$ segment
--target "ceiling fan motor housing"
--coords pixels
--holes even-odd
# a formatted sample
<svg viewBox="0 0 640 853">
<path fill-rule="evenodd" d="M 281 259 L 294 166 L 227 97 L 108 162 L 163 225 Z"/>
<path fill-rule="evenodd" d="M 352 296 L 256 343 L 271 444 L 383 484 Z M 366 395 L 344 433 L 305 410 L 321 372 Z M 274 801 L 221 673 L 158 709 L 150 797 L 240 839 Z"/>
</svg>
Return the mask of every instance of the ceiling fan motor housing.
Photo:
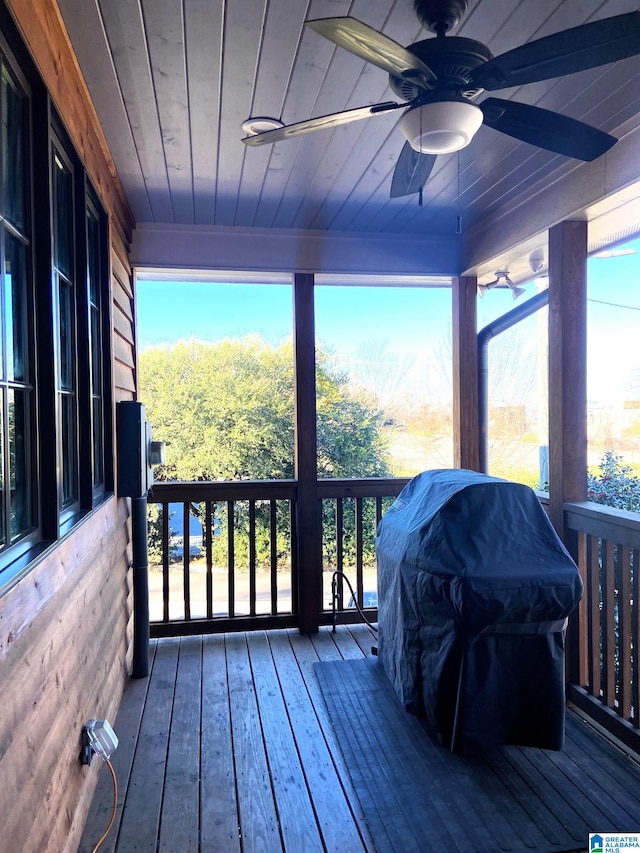
<svg viewBox="0 0 640 853">
<path fill-rule="evenodd" d="M 473 70 L 494 57 L 487 47 L 480 42 L 471 39 L 459 37 L 449 37 L 445 39 L 429 38 L 410 45 L 407 49 L 416 56 L 432 70 L 438 79 L 430 90 L 425 90 L 424 86 L 417 85 L 410 75 L 402 77 L 390 75 L 390 86 L 397 96 L 408 102 L 431 97 L 435 95 L 441 99 L 453 95 L 461 95 L 469 100 L 478 95 L 483 89 L 472 87 L 469 81 Z"/>
</svg>

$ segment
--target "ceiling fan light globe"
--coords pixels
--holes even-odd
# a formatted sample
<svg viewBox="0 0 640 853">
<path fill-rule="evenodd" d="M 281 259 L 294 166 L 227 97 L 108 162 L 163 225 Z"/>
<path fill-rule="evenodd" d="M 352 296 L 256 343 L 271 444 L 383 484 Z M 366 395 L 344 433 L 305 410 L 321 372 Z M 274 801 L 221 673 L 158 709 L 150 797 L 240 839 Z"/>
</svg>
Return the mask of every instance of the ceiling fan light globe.
<svg viewBox="0 0 640 853">
<path fill-rule="evenodd" d="M 462 101 L 436 101 L 412 108 L 403 114 L 399 122 L 401 131 L 413 149 L 421 153 L 432 154 L 444 154 L 457 151 L 467 146 L 483 122 L 483 114 L 480 108 L 471 103 Z"/>
</svg>

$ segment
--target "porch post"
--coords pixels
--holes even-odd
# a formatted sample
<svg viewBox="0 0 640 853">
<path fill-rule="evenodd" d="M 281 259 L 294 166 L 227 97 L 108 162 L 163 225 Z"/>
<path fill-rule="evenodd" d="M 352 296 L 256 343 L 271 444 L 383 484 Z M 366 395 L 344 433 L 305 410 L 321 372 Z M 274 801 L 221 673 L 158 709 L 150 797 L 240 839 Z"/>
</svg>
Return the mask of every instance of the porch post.
<svg viewBox="0 0 640 853">
<path fill-rule="evenodd" d="M 300 633 L 313 633 L 318 631 L 322 597 L 322 569 L 321 516 L 317 488 L 316 382 L 315 373 L 314 275 L 310 274 L 294 274 L 294 394 L 295 426 L 295 474 L 298 484 L 297 511 L 297 560 L 295 586 L 296 590 Z"/>
<path fill-rule="evenodd" d="M 480 471 L 480 454 L 478 386 L 477 322 L 476 316 L 477 281 L 476 277 L 460 277 L 453 282 L 452 308 L 452 331 L 453 413 L 454 467 Z"/>
<path fill-rule="evenodd" d="M 561 538 L 567 545 L 563 506 L 566 501 L 584 501 L 587 495 L 586 472 L 587 460 L 586 411 L 586 297 L 587 223 L 583 221 L 564 221 L 549 230 L 549 499 L 550 519 Z"/>
</svg>

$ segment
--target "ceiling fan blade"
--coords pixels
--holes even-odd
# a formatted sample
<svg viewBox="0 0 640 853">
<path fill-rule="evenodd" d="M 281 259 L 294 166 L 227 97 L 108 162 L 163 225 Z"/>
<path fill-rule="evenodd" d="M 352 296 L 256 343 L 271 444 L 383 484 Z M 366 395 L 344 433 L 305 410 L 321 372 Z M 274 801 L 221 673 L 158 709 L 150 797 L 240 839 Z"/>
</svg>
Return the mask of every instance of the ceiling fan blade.
<svg viewBox="0 0 640 853">
<path fill-rule="evenodd" d="M 615 137 L 582 122 L 545 109 L 517 102 L 495 98 L 489 98 L 479 104 L 484 116 L 484 123 L 496 130 L 518 139 L 559 154 L 586 161 L 591 161 L 605 153 L 617 141 Z"/>
<path fill-rule="evenodd" d="M 242 140 L 246 145 L 255 146 L 274 143 L 292 137 L 303 135 L 317 130 L 330 128 L 371 117 L 397 109 L 406 109 L 406 104 L 398 104 L 394 102 L 384 102 L 379 104 L 358 108 L 314 118 L 283 127 L 244 137 Z"/>
<path fill-rule="evenodd" d="M 493 90 L 535 82 L 569 74 L 603 65 L 631 56 L 640 54 L 640 12 L 636 11 L 588 23 L 530 42 L 496 57 L 475 69 L 472 75 L 472 84 L 488 90 Z"/>
<path fill-rule="evenodd" d="M 424 88 L 429 88 L 429 84 L 435 82 L 437 76 L 417 56 L 390 38 L 355 18 L 346 16 L 305 21 L 306 25 L 334 43 L 395 76 L 409 78 Z"/>
<path fill-rule="evenodd" d="M 393 174 L 390 197 L 395 198 L 412 194 L 418 192 L 425 184 L 432 170 L 436 160 L 436 155 L 424 154 L 414 150 L 407 141 L 402 149 Z"/>
</svg>

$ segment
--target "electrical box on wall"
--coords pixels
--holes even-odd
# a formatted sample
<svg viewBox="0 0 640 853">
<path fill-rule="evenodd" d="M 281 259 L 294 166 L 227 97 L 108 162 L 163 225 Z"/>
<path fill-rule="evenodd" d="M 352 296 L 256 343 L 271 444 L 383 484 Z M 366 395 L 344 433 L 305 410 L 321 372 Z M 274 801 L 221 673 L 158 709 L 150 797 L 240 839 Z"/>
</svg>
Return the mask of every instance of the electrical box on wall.
<svg viewBox="0 0 640 853">
<path fill-rule="evenodd" d="M 144 404 L 132 401 L 124 401 L 117 404 L 118 495 L 137 498 L 146 495 L 153 482 L 153 465 L 163 464 L 165 460 L 165 442 L 152 441 L 151 425 L 145 418 Z"/>
</svg>

